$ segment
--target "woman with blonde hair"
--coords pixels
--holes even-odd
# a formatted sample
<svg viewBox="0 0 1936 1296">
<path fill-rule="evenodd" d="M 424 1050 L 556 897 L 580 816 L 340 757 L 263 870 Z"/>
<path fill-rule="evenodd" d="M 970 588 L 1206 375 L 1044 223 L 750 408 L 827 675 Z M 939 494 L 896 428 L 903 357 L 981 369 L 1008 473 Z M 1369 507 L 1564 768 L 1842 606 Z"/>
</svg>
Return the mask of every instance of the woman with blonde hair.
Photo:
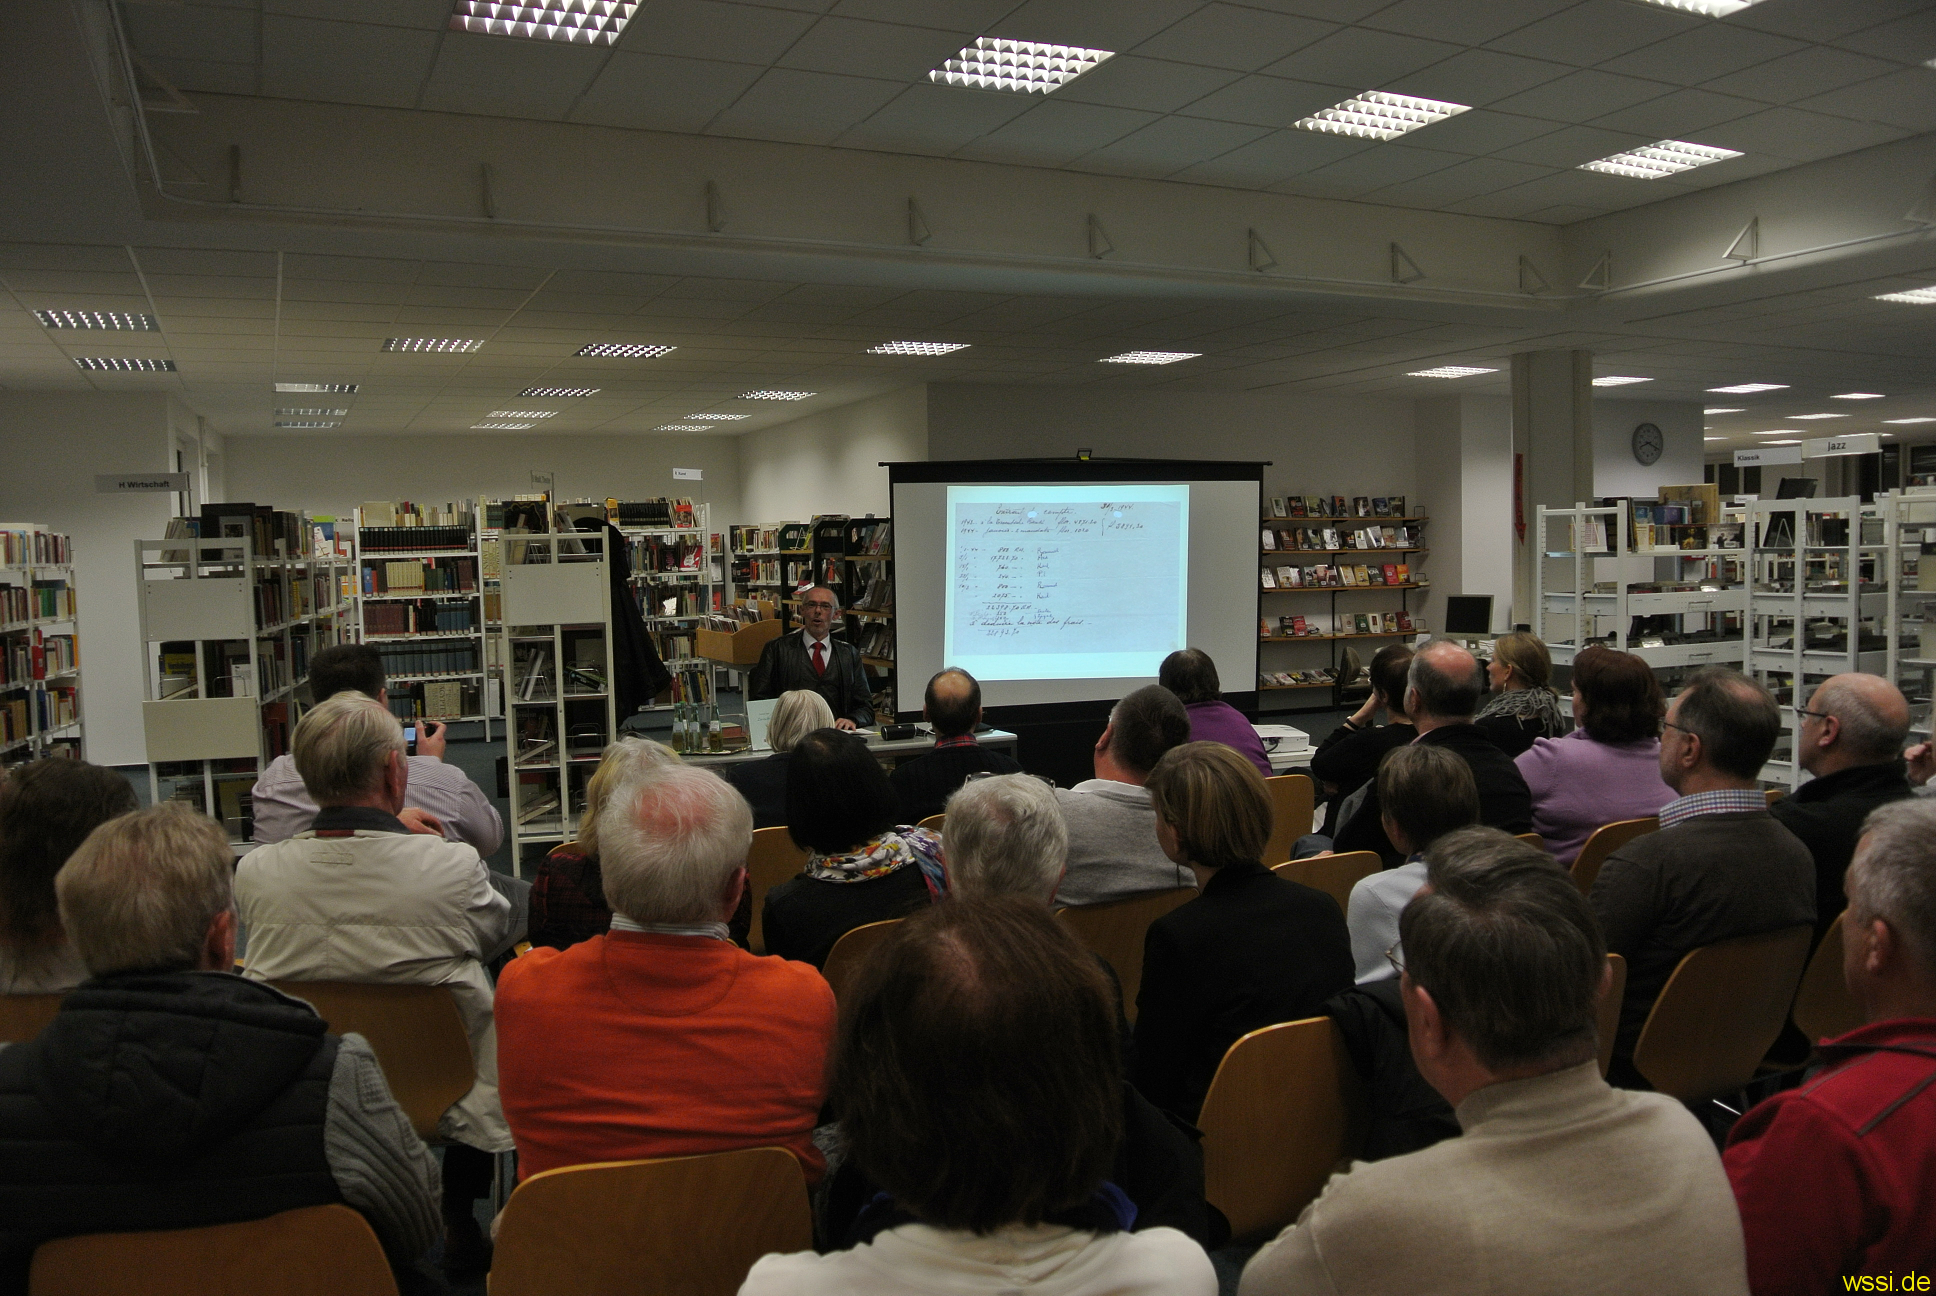
<svg viewBox="0 0 1936 1296">
<path fill-rule="evenodd" d="M 782 693 L 770 716 L 765 738 L 773 754 L 761 760 L 740 762 L 715 770 L 739 791 L 753 809 L 755 830 L 787 826 L 786 799 L 788 756 L 810 732 L 835 726 L 835 719 L 827 700 L 817 691 L 800 689 Z"/>
<path fill-rule="evenodd" d="M 536 870 L 529 899 L 529 944 L 563 949 L 609 930 L 612 911 L 605 899 L 595 825 L 604 802 L 634 771 L 656 765 L 681 763 L 679 755 L 660 743 L 628 736 L 608 745 L 585 787 L 585 803 L 576 840 L 555 847 Z"/>
<path fill-rule="evenodd" d="M 1491 691 L 1473 723 L 1511 758 L 1515 758 L 1542 738 L 1558 738 L 1570 728 L 1561 708 L 1557 692 L 1551 687 L 1552 663 L 1547 647 L 1536 635 L 1518 630 L 1495 639 L 1492 659 L 1485 665 Z"/>
</svg>

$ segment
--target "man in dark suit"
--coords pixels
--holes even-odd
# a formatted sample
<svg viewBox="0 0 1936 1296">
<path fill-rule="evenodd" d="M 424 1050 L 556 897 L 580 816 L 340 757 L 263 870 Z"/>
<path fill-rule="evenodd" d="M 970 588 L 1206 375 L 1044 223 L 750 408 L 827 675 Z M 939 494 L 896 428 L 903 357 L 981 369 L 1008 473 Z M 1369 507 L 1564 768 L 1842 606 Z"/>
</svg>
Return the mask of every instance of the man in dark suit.
<svg viewBox="0 0 1936 1296">
<path fill-rule="evenodd" d="M 778 637 L 766 645 L 751 675 L 749 696 L 753 699 L 772 699 L 793 688 L 817 692 L 828 701 L 838 729 L 851 730 L 874 723 L 874 711 L 860 651 L 852 644 L 831 639 L 831 630 L 840 610 L 837 596 L 826 586 L 816 586 L 804 592 L 801 599 L 801 632 Z"/>
<path fill-rule="evenodd" d="M 1472 770 L 1479 795 L 1482 824 L 1516 834 L 1532 831 L 1530 791 L 1512 760 L 1471 722 L 1482 691 L 1480 669 L 1471 653 L 1452 641 L 1442 640 L 1430 644 L 1414 657 L 1409 671 L 1404 708 L 1419 732 L 1416 742 L 1447 747 L 1461 757 Z M 1334 843 L 1334 851 L 1376 850 L 1389 868 L 1397 866 L 1404 859 L 1384 833 L 1375 779 L 1357 811 L 1340 828 Z"/>
<path fill-rule="evenodd" d="M 965 669 L 947 668 L 933 676 L 926 687 L 923 716 L 931 723 L 936 739 L 934 750 L 898 764 L 890 779 L 899 800 L 902 821 L 910 823 L 944 812 L 946 802 L 971 774 L 986 772 L 1005 774 L 1021 772 L 1021 766 L 1008 755 L 981 747 L 972 734 L 983 718 L 979 684 Z"/>
</svg>

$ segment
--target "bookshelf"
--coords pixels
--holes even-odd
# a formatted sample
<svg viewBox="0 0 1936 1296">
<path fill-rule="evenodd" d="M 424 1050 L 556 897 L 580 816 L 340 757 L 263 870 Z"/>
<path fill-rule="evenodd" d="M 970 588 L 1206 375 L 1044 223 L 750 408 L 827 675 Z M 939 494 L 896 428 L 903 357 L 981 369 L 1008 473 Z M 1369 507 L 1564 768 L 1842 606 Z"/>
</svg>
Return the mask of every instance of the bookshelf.
<svg viewBox="0 0 1936 1296">
<path fill-rule="evenodd" d="M 50 756 L 83 756 L 76 594 L 71 539 L 37 523 L 0 523 L 0 766 L 10 766 Z"/>
<path fill-rule="evenodd" d="M 660 659 L 674 678 L 667 701 L 651 708 L 671 707 L 675 712 L 675 737 L 684 741 L 688 708 L 716 706 L 718 665 L 697 654 L 697 630 L 725 608 L 730 587 L 723 537 L 712 530 L 712 505 L 683 498 L 658 498 L 635 501 L 606 500 L 608 517 L 626 539 L 627 578 Z"/>
<path fill-rule="evenodd" d="M 490 737 L 486 682 L 483 554 L 475 504 L 467 500 L 435 507 L 405 501 L 365 503 L 355 511 L 352 533 L 354 576 L 354 621 L 360 641 L 376 648 L 383 659 L 391 710 L 402 720 L 424 718 L 452 722 L 481 721 L 486 742 Z"/>
<path fill-rule="evenodd" d="M 1894 532 L 1896 560 L 1893 579 L 1886 594 L 1886 621 L 1890 629 L 1886 675 L 1899 685 L 1911 706 L 1911 742 L 1927 741 L 1931 735 L 1932 700 L 1936 698 L 1936 488 L 1924 486 L 1891 493 L 1879 501 Z"/>
</svg>

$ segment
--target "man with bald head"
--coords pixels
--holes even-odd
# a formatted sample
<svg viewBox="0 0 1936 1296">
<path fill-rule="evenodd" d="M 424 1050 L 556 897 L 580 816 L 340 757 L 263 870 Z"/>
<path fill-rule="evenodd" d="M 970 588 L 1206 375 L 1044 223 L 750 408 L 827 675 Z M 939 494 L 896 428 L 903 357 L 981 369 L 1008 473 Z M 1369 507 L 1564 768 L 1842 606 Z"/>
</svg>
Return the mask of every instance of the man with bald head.
<svg viewBox="0 0 1936 1296">
<path fill-rule="evenodd" d="M 1901 756 L 1909 724 L 1909 707 L 1900 690 L 1881 676 L 1853 673 L 1834 676 L 1817 686 L 1805 705 L 1797 708 L 1795 747 L 1802 768 L 1814 777 L 1770 808 L 1773 816 L 1806 844 L 1815 861 L 1818 939 L 1847 905 L 1843 882 L 1865 818 L 1878 806 L 1913 795 Z"/>
<path fill-rule="evenodd" d="M 1010 774 L 1021 772 L 1021 766 L 1006 754 L 981 747 L 973 734 L 983 718 L 979 683 L 964 669 L 950 667 L 936 673 L 927 684 L 924 702 L 924 718 L 930 723 L 937 741 L 933 750 L 900 763 L 891 773 L 891 782 L 900 803 L 901 822 L 914 823 L 944 811 L 947 800 L 971 775 L 983 773 Z"/>
</svg>

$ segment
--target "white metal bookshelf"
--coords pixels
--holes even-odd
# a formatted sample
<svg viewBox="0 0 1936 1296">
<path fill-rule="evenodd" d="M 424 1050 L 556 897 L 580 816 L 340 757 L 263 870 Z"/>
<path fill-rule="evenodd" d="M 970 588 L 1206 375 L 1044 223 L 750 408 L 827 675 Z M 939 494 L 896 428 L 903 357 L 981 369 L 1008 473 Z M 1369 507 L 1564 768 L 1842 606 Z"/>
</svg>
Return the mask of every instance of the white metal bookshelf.
<svg viewBox="0 0 1936 1296">
<path fill-rule="evenodd" d="M 435 515 L 438 521 L 399 523 L 367 518 L 366 507 L 356 509 L 353 536 L 355 623 L 359 639 L 382 653 L 392 709 L 405 718 L 415 716 L 447 722 L 481 722 L 488 742 L 492 709 L 488 698 L 483 538 L 476 509 L 468 501 Z M 410 532 L 422 532 L 421 543 Z"/>
<path fill-rule="evenodd" d="M 70 538 L 37 523 L 0 523 L 0 765 L 8 766 L 53 755 L 84 755 L 76 588 Z"/>
<path fill-rule="evenodd" d="M 1936 488 L 1923 487 L 1892 492 L 1880 501 L 1893 531 L 1897 560 L 1892 567 L 1893 579 L 1886 594 L 1889 632 L 1887 676 L 1899 686 L 1911 703 L 1913 741 L 1929 740 L 1932 730 L 1932 700 L 1936 698 Z"/>
</svg>

